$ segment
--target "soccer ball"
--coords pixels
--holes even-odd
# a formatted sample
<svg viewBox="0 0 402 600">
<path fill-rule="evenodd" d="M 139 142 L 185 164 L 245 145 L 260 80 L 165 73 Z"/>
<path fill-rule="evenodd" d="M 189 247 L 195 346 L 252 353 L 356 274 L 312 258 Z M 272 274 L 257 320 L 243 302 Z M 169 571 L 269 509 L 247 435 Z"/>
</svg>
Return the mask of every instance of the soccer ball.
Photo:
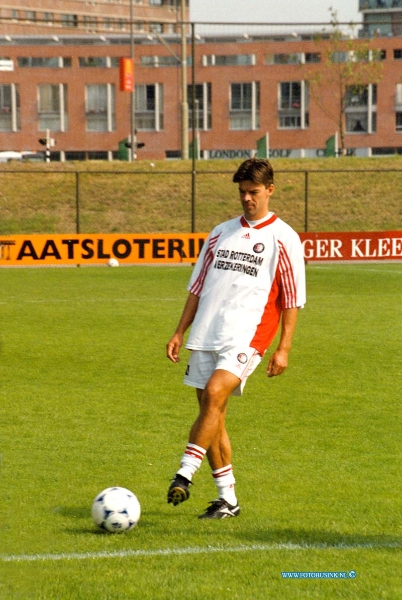
<svg viewBox="0 0 402 600">
<path fill-rule="evenodd" d="M 115 258 L 111 258 L 108 262 L 108 266 L 113 267 L 118 267 L 119 265 L 119 263 L 117 259 Z"/>
<path fill-rule="evenodd" d="M 114 532 L 120 532 L 129 530 L 136 526 L 140 518 L 141 510 L 140 504 L 136 496 L 128 489 L 120 487 L 111 487 L 105 489 L 96 496 L 93 502 L 92 509 L 92 517 L 96 525 L 105 531 Z"/>
</svg>

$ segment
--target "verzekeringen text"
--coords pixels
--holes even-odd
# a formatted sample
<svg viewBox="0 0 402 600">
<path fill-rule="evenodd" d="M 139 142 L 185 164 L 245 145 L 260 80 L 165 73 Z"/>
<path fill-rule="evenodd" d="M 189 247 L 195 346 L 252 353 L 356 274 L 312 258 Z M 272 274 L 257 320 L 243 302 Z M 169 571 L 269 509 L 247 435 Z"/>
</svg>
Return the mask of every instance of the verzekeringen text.
<svg viewBox="0 0 402 600">
<path fill-rule="evenodd" d="M 257 277 L 259 270 L 255 267 L 245 264 L 237 262 L 226 261 L 222 260 L 217 260 L 214 264 L 214 268 L 218 269 L 236 271 L 255 277 Z"/>
</svg>

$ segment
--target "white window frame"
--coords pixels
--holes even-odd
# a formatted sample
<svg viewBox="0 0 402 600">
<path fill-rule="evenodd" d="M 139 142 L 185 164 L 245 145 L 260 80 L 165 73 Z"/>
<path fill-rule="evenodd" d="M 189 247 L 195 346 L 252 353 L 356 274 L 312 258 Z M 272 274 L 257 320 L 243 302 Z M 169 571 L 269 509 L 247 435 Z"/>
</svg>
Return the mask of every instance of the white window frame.
<svg viewBox="0 0 402 600">
<path fill-rule="evenodd" d="M 163 122 L 164 118 L 163 111 L 163 84 L 157 83 L 153 84 L 137 84 L 135 87 L 135 112 L 136 116 L 135 118 L 136 126 L 138 131 L 154 131 L 158 132 L 163 130 L 164 125 Z M 152 110 L 147 108 L 147 106 L 139 106 L 139 104 L 143 95 L 143 89 L 145 92 L 145 101 L 146 99 L 146 87 L 154 87 L 154 102 L 155 106 Z M 149 119 L 152 123 L 154 127 L 143 126 Z M 144 118 L 144 123 L 140 122 Z"/>
<path fill-rule="evenodd" d="M 87 84 L 85 87 L 85 105 L 86 127 L 86 131 L 89 133 L 109 133 L 116 130 L 116 94 L 115 85 L 110 83 L 104 84 Z M 105 88 L 106 94 L 106 103 L 105 110 L 100 110 L 98 113 L 89 107 L 89 96 L 90 88 L 96 88 L 94 87 Z M 90 114 L 100 114 L 98 123 L 106 125 L 104 128 L 100 127 L 91 127 L 91 118 Z M 96 121 L 96 117 L 92 121 L 94 124 Z"/>
<path fill-rule="evenodd" d="M 309 125 L 308 119 L 309 101 L 309 88 L 308 83 L 304 79 L 299 81 L 284 81 L 278 83 L 278 128 L 281 130 L 303 130 L 308 129 Z M 296 84 L 300 84 L 300 107 L 292 107 L 284 108 L 282 104 L 282 85 L 289 84 Z M 287 125 L 281 124 L 281 120 L 286 119 L 286 118 L 300 120 L 300 125 L 295 124 Z"/>
<path fill-rule="evenodd" d="M 260 125 L 260 107 L 259 102 L 260 84 L 256 80 L 251 82 L 234 82 L 230 83 L 229 92 L 229 128 L 234 131 L 238 130 L 253 131 L 259 129 Z M 242 107 L 238 109 L 232 107 L 232 100 L 233 86 L 238 85 L 244 86 L 249 85 L 251 86 L 251 107 L 249 108 Z M 248 116 L 250 125 L 249 127 L 235 125 L 237 119 L 241 123 L 243 119 L 247 120 Z"/>
<path fill-rule="evenodd" d="M 19 92 L 18 85 L 13 83 L 1 83 L 0 87 L 10 87 L 10 99 L 11 103 L 10 110 L 11 114 L 5 113 L 5 117 L 9 116 L 8 122 L 10 123 L 10 128 L 0 128 L 0 132 L 16 132 L 21 129 L 20 124 L 20 108 L 17 101 L 18 93 Z"/>
<path fill-rule="evenodd" d="M 396 132 L 402 132 L 402 83 L 397 83 L 396 85 L 395 98 L 395 124 Z M 398 121 L 399 119 L 400 123 L 399 125 Z"/>
<path fill-rule="evenodd" d="M 55 132 L 64 132 L 68 130 L 68 120 L 67 97 L 67 84 L 59 83 L 61 84 L 53 84 L 44 83 L 38 84 L 37 91 L 38 97 L 37 101 L 38 119 L 38 131 L 45 131 L 48 129 Z M 41 90 L 44 86 L 48 86 L 51 88 L 58 89 L 58 105 L 59 103 L 58 111 L 50 110 L 41 110 Z M 54 115 L 49 117 L 51 120 L 46 124 L 47 115 Z M 56 119 L 58 123 L 56 126 Z"/>
<path fill-rule="evenodd" d="M 224 55 L 220 55 L 213 54 L 209 55 L 202 55 L 202 66 L 218 66 L 222 67 L 241 66 L 255 66 L 257 63 L 255 54 L 242 54 Z M 227 58 L 229 59 L 228 64 L 218 64 L 222 58 L 226 59 Z M 238 57 L 244 57 L 244 63 L 240 60 L 236 61 Z M 233 61 L 230 65 L 230 59 L 233 59 Z"/>
<path fill-rule="evenodd" d="M 367 88 L 367 104 L 362 105 L 360 103 L 355 106 L 346 106 L 345 111 L 345 117 L 346 133 L 351 135 L 366 134 L 371 134 L 376 133 L 376 117 L 377 107 L 374 101 L 374 87 L 377 84 L 369 84 L 360 87 Z M 367 122 L 367 129 L 359 130 L 349 129 L 348 126 L 352 119 Z"/>
<path fill-rule="evenodd" d="M 197 113 L 196 124 L 196 129 L 202 131 L 206 131 L 211 130 L 212 126 L 211 104 L 211 100 L 209 97 L 208 92 L 212 85 L 211 83 L 204 82 L 202 83 L 197 83 L 196 86 L 202 86 L 202 108 L 196 106 Z M 191 128 L 192 120 L 192 110 L 190 106 L 189 111 L 189 122 Z M 192 90 L 191 83 L 188 86 L 188 98 L 191 98 Z"/>
</svg>

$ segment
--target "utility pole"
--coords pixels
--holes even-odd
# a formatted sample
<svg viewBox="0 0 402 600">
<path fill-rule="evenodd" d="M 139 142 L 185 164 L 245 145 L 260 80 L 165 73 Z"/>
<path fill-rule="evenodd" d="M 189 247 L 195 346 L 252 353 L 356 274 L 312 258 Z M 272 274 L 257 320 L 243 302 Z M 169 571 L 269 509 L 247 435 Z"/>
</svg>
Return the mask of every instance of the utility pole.
<svg viewBox="0 0 402 600">
<path fill-rule="evenodd" d="M 185 0 L 181 0 L 181 81 L 182 93 L 181 116 L 181 157 L 183 160 L 188 159 L 189 155 L 188 130 L 189 119 L 188 114 L 187 82 L 187 58 L 186 35 L 185 12 Z"/>
<path fill-rule="evenodd" d="M 131 163 L 135 160 L 136 141 L 135 128 L 135 79 L 133 81 L 133 88 L 131 93 L 130 116 L 130 130 L 131 146 L 129 154 Z M 134 21 L 133 0 L 130 0 L 130 57 L 132 62 L 133 72 L 133 78 L 135 78 L 134 66 Z"/>
</svg>

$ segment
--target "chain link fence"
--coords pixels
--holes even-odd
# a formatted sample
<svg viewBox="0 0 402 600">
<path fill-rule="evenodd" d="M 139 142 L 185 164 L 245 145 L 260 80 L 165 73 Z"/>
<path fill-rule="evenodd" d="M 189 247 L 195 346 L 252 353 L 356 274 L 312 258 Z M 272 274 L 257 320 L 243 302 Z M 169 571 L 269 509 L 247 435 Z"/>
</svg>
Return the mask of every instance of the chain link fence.
<svg viewBox="0 0 402 600">
<path fill-rule="evenodd" d="M 241 213 L 236 186 L 231 182 L 234 170 L 185 172 L 152 171 L 148 172 L 85 171 L 51 172 L 38 170 L 12 171 L 0 171 L 0 235 L 45 233 L 52 234 L 93 233 L 208 232 L 219 222 L 232 218 Z M 275 191 L 269 207 L 299 232 L 399 230 L 402 223 L 402 206 L 400 194 L 402 187 L 402 170 L 395 169 L 377 170 L 276 170 Z"/>
</svg>

